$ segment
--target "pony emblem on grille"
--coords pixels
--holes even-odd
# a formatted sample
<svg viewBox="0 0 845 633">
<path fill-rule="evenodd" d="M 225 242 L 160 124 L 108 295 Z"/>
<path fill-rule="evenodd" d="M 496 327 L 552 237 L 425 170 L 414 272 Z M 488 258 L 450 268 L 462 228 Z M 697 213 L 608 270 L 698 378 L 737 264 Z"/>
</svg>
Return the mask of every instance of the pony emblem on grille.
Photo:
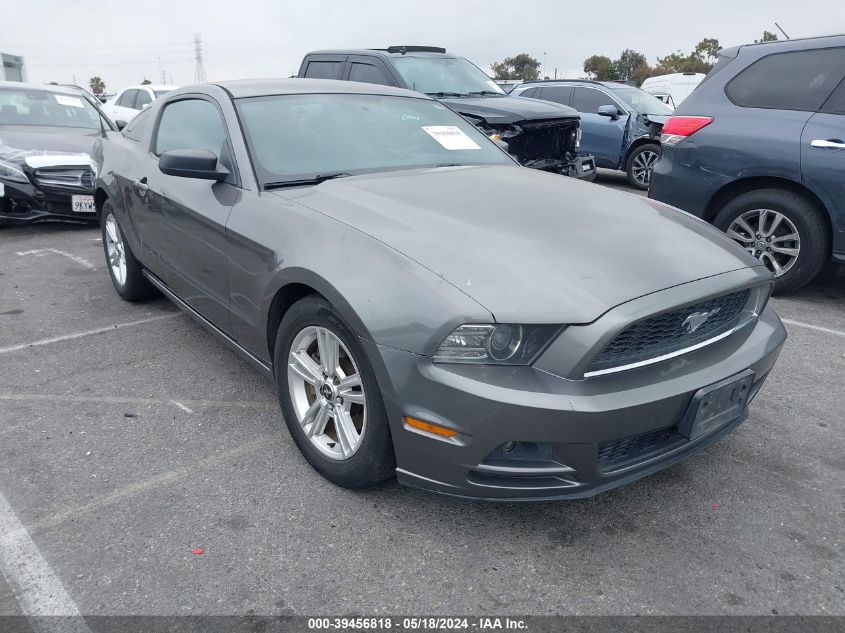
<svg viewBox="0 0 845 633">
<path fill-rule="evenodd" d="M 721 308 L 718 307 L 709 311 L 696 312 L 692 313 L 686 317 L 682 324 L 682 327 L 686 328 L 688 333 L 692 334 L 698 329 L 712 316 L 721 311 Z"/>
</svg>

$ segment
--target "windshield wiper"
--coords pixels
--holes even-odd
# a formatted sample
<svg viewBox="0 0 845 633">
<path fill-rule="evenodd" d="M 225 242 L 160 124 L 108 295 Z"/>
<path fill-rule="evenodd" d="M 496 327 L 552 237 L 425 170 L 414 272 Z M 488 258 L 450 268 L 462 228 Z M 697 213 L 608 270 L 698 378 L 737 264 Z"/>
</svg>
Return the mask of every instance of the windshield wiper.
<svg viewBox="0 0 845 633">
<path fill-rule="evenodd" d="M 495 91 L 487 90 L 483 90 L 479 91 L 473 91 L 466 93 L 469 95 L 475 95 L 484 96 L 489 95 L 502 96 L 506 96 L 501 93 Z"/>
<path fill-rule="evenodd" d="M 314 185 L 330 180 L 350 176 L 351 174 L 343 172 L 335 172 L 337 173 L 319 174 L 311 178 L 281 181 L 268 183 L 264 186 L 265 190 L 279 188 L 299 186 Z"/>
<path fill-rule="evenodd" d="M 440 98 L 449 97 L 461 97 L 466 96 L 462 93 L 454 92 L 446 92 L 442 91 L 440 92 L 433 92 L 425 93 L 429 96 Z"/>
</svg>

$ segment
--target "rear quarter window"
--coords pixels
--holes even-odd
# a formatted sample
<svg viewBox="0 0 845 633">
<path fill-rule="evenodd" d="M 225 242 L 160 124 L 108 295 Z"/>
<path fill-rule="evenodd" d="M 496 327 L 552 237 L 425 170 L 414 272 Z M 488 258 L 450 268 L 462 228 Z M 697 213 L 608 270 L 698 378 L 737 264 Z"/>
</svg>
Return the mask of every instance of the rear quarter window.
<svg viewBox="0 0 845 633">
<path fill-rule="evenodd" d="M 771 54 L 753 63 L 727 83 L 725 91 L 731 102 L 742 107 L 794 110 L 816 112 L 845 75 L 845 48 L 827 48 Z"/>
</svg>

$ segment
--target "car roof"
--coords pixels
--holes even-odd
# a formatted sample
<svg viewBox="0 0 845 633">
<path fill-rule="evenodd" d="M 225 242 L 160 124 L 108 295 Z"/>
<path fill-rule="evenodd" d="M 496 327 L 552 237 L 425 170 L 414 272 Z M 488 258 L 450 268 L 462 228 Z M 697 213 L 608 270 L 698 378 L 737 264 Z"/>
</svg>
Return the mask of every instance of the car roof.
<svg viewBox="0 0 845 633">
<path fill-rule="evenodd" d="M 431 99 L 426 96 L 414 91 L 375 84 L 339 80 L 300 78 L 290 78 L 286 79 L 264 79 L 234 80 L 217 82 L 213 84 L 225 90 L 234 98 L 241 98 L 288 94 L 368 94 L 413 97 L 423 99 Z"/>
<path fill-rule="evenodd" d="M 126 86 L 123 91 L 130 89 L 139 89 L 148 88 L 154 90 L 173 90 L 177 89 L 182 86 L 175 85 L 155 84 L 140 84 L 136 85 Z"/>
<path fill-rule="evenodd" d="M 0 81 L 0 89 L 5 88 L 15 88 L 27 90 L 38 90 L 67 95 L 78 96 L 79 92 L 79 87 L 69 87 L 51 84 L 40 84 L 9 81 Z"/>
<path fill-rule="evenodd" d="M 845 44 L 845 34 L 835 34 L 831 35 L 818 36 L 761 42 L 739 45 L 731 47 L 727 47 L 719 51 L 719 55 L 731 58 L 735 57 L 741 49 L 750 49 L 762 54 L 762 51 L 776 52 L 781 51 L 803 50 L 817 46 L 823 47 L 840 45 Z"/>
<path fill-rule="evenodd" d="M 387 58 L 404 57 L 424 57 L 447 58 L 460 58 L 461 56 L 444 52 L 408 50 L 404 53 L 397 51 L 393 52 L 386 49 L 380 49 L 372 48 L 370 49 L 331 49 L 312 51 L 307 53 L 306 57 L 312 55 L 351 55 L 374 56 Z"/>
</svg>

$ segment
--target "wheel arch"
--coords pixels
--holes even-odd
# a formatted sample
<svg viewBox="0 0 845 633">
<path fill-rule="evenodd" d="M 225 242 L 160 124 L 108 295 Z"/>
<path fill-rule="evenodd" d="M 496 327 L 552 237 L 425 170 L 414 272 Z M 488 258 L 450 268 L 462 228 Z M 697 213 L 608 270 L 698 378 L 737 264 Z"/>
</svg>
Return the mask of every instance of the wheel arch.
<svg viewBox="0 0 845 633">
<path fill-rule="evenodd" d="M 101 222 L 102 210 L 104 204 L 110 197 L 108 193 L 103 186 L 99 186 L 96 190 L 94 196 L 96 215 L 98 222 Z"/>
<path fill-rule="evenodd" d="M 829 235 L 832 235 L 832 224 L 829 211 L 821 199 L 810 189 L 796 181 L 781 177 L 759 176 L 761 177 L 750 177 L 732 181 L 721 188 L 711 197 L 701 218 L 712 223 L 720 211 L 731 200 L 748 192 L 761 189 L 780 189 L 792 192 L 803 197 L 821 212 Z"/>
<path fill-rule="evenodd" d="M 354 334 L 371 340 L 370 334 L 355 310 L 335 287 L 319 275 L 311 271 L 297 268 L 284 270 L 284 278 L 279 280 L 278 286 L 267 304 L 266 319 L 266 337 L 267 351 L 271 360 L 274 358 L 275 346 L 279 325 L 287 312 L 298 300 L 310 295 L 316 295 L 328 301 L 338 312 Z"/>
<path fill-rule="evenodd" d="M 633 140 L 628 147 L 622 159 L 621 164 L 624 169 L 627 165 L 628 159 L 634 151 L 643 145 L 648 144 L 652 144 L 660 148 L 661 144 L 659 139 L 646 136 L 642 136 Z"/>
</svg>

